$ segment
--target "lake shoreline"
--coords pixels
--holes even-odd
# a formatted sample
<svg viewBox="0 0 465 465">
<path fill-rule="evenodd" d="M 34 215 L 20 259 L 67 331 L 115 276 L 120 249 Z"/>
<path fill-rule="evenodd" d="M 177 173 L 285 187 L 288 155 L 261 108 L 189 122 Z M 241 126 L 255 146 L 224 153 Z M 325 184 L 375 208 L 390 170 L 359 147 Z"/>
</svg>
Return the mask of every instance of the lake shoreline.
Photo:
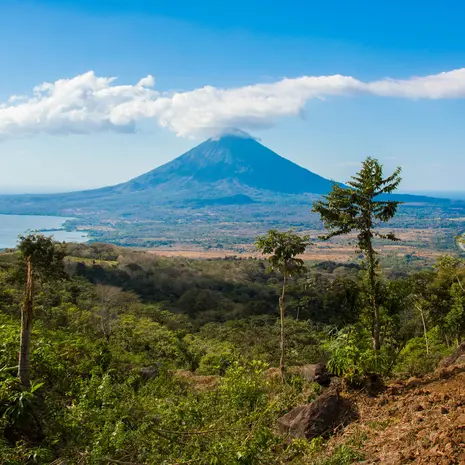
<svg viewBox="0 0 465 465">
<path fill-rule="evenodd" d="M 0 214 L 0 250 L 17 247 L 18 237 L 25 234 L 29 231 L 34 231 L 49 236 L 53 236 L 56 241 L 61 242 L 74 242 L 82 243 L 90 241 L 90 236 L 87 231 L 72 229 L 67 229 L 66 224 L 76 218 L 72 217 L 63 217 L 51 215 L 16 215 Z"/>
</svg>

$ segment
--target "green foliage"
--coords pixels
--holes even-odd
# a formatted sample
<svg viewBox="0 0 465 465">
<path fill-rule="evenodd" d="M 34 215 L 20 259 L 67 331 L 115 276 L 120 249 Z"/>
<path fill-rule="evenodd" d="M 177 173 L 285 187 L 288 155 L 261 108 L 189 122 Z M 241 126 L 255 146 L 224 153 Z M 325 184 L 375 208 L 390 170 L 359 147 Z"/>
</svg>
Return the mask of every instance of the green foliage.
<svg viewBox="0 0 465 465">
<path fill-rule="evenodd" d="M 384 344 L 380 351 L 373 350 L 369 331 L 363 327 L 358 326 L 356 327 L 348 327 L 338 333 L 336 337 L 327 343 L 327 350 L 331 354 L 328 361 L 328 368 L 330 372 L 347 380 L 350 385 L 358 385 L 363 382 L 364 377 L 371 373 L 376 373 L 382 375 L 388 375 L 393 363 L 395 354 L 389 346 L 389 344 Z"/>
<path fill-rule="evenodd" d="M 445 330 L 456 340 L 458 345 L 461 341 L 462 335 L 465 331 L 465 292 L 460 282 L 460 281 L 452 284 L 450 292 L 452 303 L 450 311 L 446 315 L 444 321 Z"/>
<path fill-rule="evenodd" d="M 19 425 L 23 425 L 27 422 L 35 421 L 33 411 L 35 396 L 35 392 L 42 387 L 45 383 L 33 383 L 30 388 L 26 389 L 23 388 L 16 378 L 9 377 L 0 384 L 0 415 L 7 425 L 13 427 Z"/>
<path fill-rule="evenodd" d="M 299 236 L 291 231 L 285 232 L 280 232 L 271 228 L 267 234 L 256 239 L 256 246 L 259 251 L 265 255 L 269 255 L 268 259 L 271 270 L 277 271 L 286 276 L 291 276 L 303 272 L 305 268 L 304 261 L 296 256 L 304 253 L 309 244 L 309 236 Z"/>
<path fill-rule="evenodd" d="M 221 386 L 221 390 L 231 404 L 237 408 L 241 408 L 246 407 L 250 409 L 256 409 L 258 401 L 263 400 L 262 394 L 266 392 L 263 372 L 268 366 L 261 361 L 253 361 L 245 364 L 236 362 L 227 370 Z"/>
<path fill-rule="evenodd" d="M 30 259 L 34 272 L 43 280 L 63 279 L 67 276 L 64 271 L 63 262 L 65 255 L 65 249 L 53 241 L 53 238 L 45 236 L 41 234 L 31 233 L 25 236 L 20 236 L 18 245 L 18 249 L 23 260 Z"/>
<path fill-rule="evenodd" d="M 161 363 L 168 364 L 181 357 L 178 339 L 175 334 L 164 326 L 145 317 L 136 317 L 135 315 L 127 314 L 119 318 L 113 337 L 114 342 L 112 346 L 120 359 L 144 365 L 151 365 L 155 363 Z"/>
<path fill-rule="evenodd" d="M 428 332 L 429 347 L 429 351 L 426 350 L 425 341 L 423 337 L 418 337 L 410 339 L 400 352 L 398 359 L 394 368 L 394 372 L 399 376 L 407 378 L 414 376 L 422 376 L 434 370 L 441 359 L 450 354 L 451 350 L 441 339 L 439 329 L 440 328 L 436 327 Z"/>
<path fill-rule="evenodd" d="M 1 372 L 11 371 L 15 369 L 17 364 L 17 343 L 19 336 L 19 326 L 15 320 L 1 312 L 0 313 L 0 364 Z"/>
<path fill-rule="evenodd" d="M 392 240 L 397 240 L 393 234 L 384 235 L 374 230 L 377 222 L 388 222 L 395 214 L 400 202 L 389 200 L 374 200 L 378 197 L 389 194 L 396 190 L 401 181 L 400 174 L 400 167 L 390 176 L 383 178 L 383 168 L 377 159 L 367 158 L 363 163 L 360 172 L 349 181 L 347 187 L 334 184 L 331 193 L 325 196 L 323 200 L 313 203 L 313 211 L 320 214 L 325 226 L 329 232 L 324 238 L 328 238 L 349 233 L 354 230 L 359 232 L 358 243 L 360 250 L 366 252 L 370 249 L 373 235 Z"/>
<path fill-rule="evenodd" d="M 205 354 L 201 357 L 197 371 L 199 374 L 210 375 L 224 375 L 226 372 L 238 358 L 237 350 L 231 344 L 225 343 L 209 345 L 206 349 Z"/>
<path fill-rule="evenodd" d="M 337 447 L 332 453 L 330 457 L 316 462 L 315 465 L 351 465 L 355 463 L 359 462 L 363 460 L 363 455 L 349 446 L 344 444 Z"/>
<path fill-rule="evenodd" d="M 265 236 L 258 237 L 256 241 L 257 248 L 264 254 L 269 254 L 268 260 L 271 270 L 277 270 L 282 274 L 284 279 L 282 287 L 281 295 L 279 299 L 280 317 L 280 369 L 283 383 L 285 379 L 285 332 L 284 328 L 285 302 L 285 298 L 287 279 L 293 275 L 303 273 L 305 269 L 304 261 L 296 256 L 303 253 L 309 244 L 308 240 L 308 236 L 301 237 L 291 232 L 280 232 L 276 230 L 269 230 Z"/>
<path fill-rule="evenodd" d="M 235 348 L 234 354 L 240 353 L 242 357 L 248 360 L 259 359 L 273 366 L 278 366 L 280 354 L 277 342 L 280 332 L 280 322 L 275 318 L 261 315 L 244 320 L 229 321 L 223 324 L 215 323 L 210 323 L 204 326 L 199 332 L 200 337 L 191 342 L 190 348 L 196 348 L 198 360 L 204 354 L 210 352 L 217 353 L 231 353 L 231 347 Z M 287 354 L 289 366 L 310 363 L 325 363 L 327 355 L 322 343 L 327 339 L 331 326 L 315 324 L 307 320 L 296 320 L 290 316 L 285 319 L 285 336 L 287 343 Z M 219 341 L 226 343 L 226 345 L 218 344 Z"/>
<path fill-rule="evenodd" d="M 76 267 L 82 257 L 65 257 L 70 279 L 48 283 L 44 280 L 35 296 L 35 323 L 31 340 L 31 389 L 22 388 L 15 377 L 19 335 L 19 316 L 24 284 L 17 276 L 20 255 L 0 258 L 0 464 L 52 463 L 57 460 L 85 465 L 116 462 L 137 463 L 273 464 L 286 463 L 345 464 L 359 461 L 362 440 L 350 441 L 331 450 L 322 438 L 289 441 L 275 433 L 276 419 L 296 406 L 313 400 L 321 390 L 290 370 L 286 384 L 274 382 L 273 375 L 281 357 L 277 342 L 281 328 L 276 316 L 276 297 L 284 281 L 279 273 L 265 274 L 265 264 L 258 260 L 172 260 L 111 247 L 76 245 L 76 253 L 88 256 L 82 266 Z M 359 384 L 367 373 L 406 376 L 419 375 L 431 370 L 441 358 L 450 353 L 465 335 L 463 324 L 463 287 L 465 275 L 463 262 L 447 257 L 440 260 L 435 268 L 413 273 L 385 274 L 379 277 L 379 305 L 383 344 L 381 351 L 373 351 L 367 306 L 366 274 L 357 265 L 317 264 L 288 284 L 285 329 L 289 366 L 328 361 L 330 370 L 346 378 L 349 384 Z M 187 294 L 209 304 L 209 310 L 196 309 L 190 316 L 176 305 L 189 289 L 189 283 L 198 291 Z M 418 303 L 424 312 L 429 348 L 427 352 Z M 102 318 L 107 317 L 110 331 L 102 331 Z"/>
</svg>

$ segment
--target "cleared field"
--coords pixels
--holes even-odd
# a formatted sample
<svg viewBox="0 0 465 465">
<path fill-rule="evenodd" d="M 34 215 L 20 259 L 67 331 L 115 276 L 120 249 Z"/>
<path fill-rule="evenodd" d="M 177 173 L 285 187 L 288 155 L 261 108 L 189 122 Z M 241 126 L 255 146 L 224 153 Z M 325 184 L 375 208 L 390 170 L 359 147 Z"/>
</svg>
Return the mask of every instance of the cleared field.
<svg viewBox="0 0 465 465">
<path fill-rule="evenodd" d="M 396 229 L 395 232 L 401 241 L 395 242 L 383 240 L 376 240 L 376 248 L 379 252 L 391 255 L 404 256 L 410 254 L 429 260 L 433 260 L 447 252 L 438 249 L 438 244 L 447 239 L 447 233 L 437 229 Z M 326 241 L 322 241 L 317 237 L 323 232 L 315 230 L 304 231 L 312 238 L 312 244 L 302 256 L 305 260 L 316 260 L 321 261 L 328 260 L 342 262 L 354 260 L 357 256 L 356 245 L 356 234 L 342 237 L 336 237 Z M 194 246 L 188 246 L 184 244 L 174 245 L 168 248 L 164 247 L 150 249 L 149 253 L 168 257 L 181 256 L 187 258 L 207 259 L 231 257 L 235 256 L 245 258 L 262 256 L 256 251 L 253 243 L 247 244 L 237 244 L 229 249 L 213 248 L 207 250 Z M 379 232 L 386 233 L 392 231 L 386 229 Z"/>
</svg>

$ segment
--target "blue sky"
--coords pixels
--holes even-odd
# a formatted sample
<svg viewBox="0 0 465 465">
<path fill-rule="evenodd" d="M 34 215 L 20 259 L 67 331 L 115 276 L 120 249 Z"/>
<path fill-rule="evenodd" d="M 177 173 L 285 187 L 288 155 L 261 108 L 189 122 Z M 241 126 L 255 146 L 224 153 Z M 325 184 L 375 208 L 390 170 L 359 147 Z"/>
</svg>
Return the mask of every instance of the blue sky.
<svg viewBox="0 0 465 465">
<path fill-rule="evenodd" d="M 287 158 L 326 177 L 344 181 L 357 169 L 357 164 L 368 155 L 378 157 L 389 170 L 400 164 L 403 168 L 403 191 L 464 190 L 465 155 L 465 73 L 449 75 L 445 82 L 411 82 L 412 77 L 426 77 L 465 68 L 465 3 L 458 1 L 351 1 L 224 2 L 92 1 L 30 1 L 1 1 L 0 28 L 0 128 L 0 192 L 73 190 L 113 184 L 134 177 L 172 159 L 210 135 L 212 126 L 240 126 L 261 139 L 263 143 Z M 47 89 L 41 91 L 41 107 L 35 104 L 33 88 L 45 82 L 54 83 L 61 79 L 71 80 L 72 89 L 46 103 Z M 76 88 L 93 94 L 82 104 L 65 100 Z M 335 85 L 326 79 L 321 86 L 298 78 L 342 75 Z M 113 100 L 95 100 L 96 88 L 119 93 Z M 79 121 L 59 112 L 65 104 L 69 111 L 82 110 Z M 154 87 L 150 79 L 137 86 L 138 81 L 149 75 L 154 76 Z M 251 100 L 246 87 L 250 85 L 257 100 Z M 96 78 L 118 77 L 114 82 L 100 81 Z M 196 92 L 205 86 L 212 86 L 213 90 Z M 385 77 L 404 81 L 392 84 Z M 270 105 L 270 95 L 278 104 Z M 22 98 L 8 101 L 14 95 Z"/>
</svg>

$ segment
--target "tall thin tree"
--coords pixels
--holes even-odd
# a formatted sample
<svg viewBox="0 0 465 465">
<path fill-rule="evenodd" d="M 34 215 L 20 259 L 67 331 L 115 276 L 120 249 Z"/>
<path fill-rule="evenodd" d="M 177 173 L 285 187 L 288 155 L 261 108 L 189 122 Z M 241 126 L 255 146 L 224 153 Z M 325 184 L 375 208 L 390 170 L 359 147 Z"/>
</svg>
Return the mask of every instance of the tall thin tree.
<svg viewBox="0 0 465 465">
<path fill-rule="evenodd" d="M 377 272 L 378 260 L 373 244 L 374 237 L 395 241 L 399 240 L 393 233 L 383 234 L 377 229 L 381 224 L 387 222 L 394 217 L 401 202 L 389 199 L 387 195 L 395 191 L 401 182 L 400 173 L 402 168 L 398 167 L 389 177 L 383 178 L 383 167 L 378 160 L 369 157 L 362 164 L 361 170 L 344 186 L 335 184 L 329 194 L 313 204 L 313 211 L 319 213 L 325 227 L 329 232 L 321 238 L 326 240 L 332 237 L 351 233 L 353 231 L 358 231 L 357 240 L 359 249 L 365 255 L 371 311 L 372 311 L 372 337 L 374 350 L 378 352 L 382 344 L 380 322 L 379 289 L 379 278 Z"/>
<path fill-rule="evenodd" d="M 271 269 L 280 272 L 283 276 L 283 283 L 279 299 L 280 319 L 280 369 L 282 382 L 285 382 L 285 342 L 284 325 L 286 288 L 289 278 L 293 275 L 303 272 L 305 269 L 304 261 L 296 256 L 303 253 L 309 244 L 309 240 L 308 236 L 300 236 L 291 232 L 280 232 L 273 229 L 263 236 L 257 237 L 256 242 L 257 249 L 261 251 L 264 255 L 269 255 L 268 260 Z"/>
<path fill-rule="evenodd" d="M 51 238 L 40 234 L 32 233 L 26 236 L 21 236 L 18 247 L 22 260 L 25 266 L 26 276 L 26 280 L 24 300 L 21 309 L 21 319 L 20 342 L 18 369 L 18 376 L 22 384 L 26 387 L 30 387 L 30 346 L 33 316 L 34 312 L 34 297 L 37 284 L 46 280 L 64 279 L 66 276 L 63 263 L 64 253 L 63 249 L 56 244 Z"/>
</svg>

